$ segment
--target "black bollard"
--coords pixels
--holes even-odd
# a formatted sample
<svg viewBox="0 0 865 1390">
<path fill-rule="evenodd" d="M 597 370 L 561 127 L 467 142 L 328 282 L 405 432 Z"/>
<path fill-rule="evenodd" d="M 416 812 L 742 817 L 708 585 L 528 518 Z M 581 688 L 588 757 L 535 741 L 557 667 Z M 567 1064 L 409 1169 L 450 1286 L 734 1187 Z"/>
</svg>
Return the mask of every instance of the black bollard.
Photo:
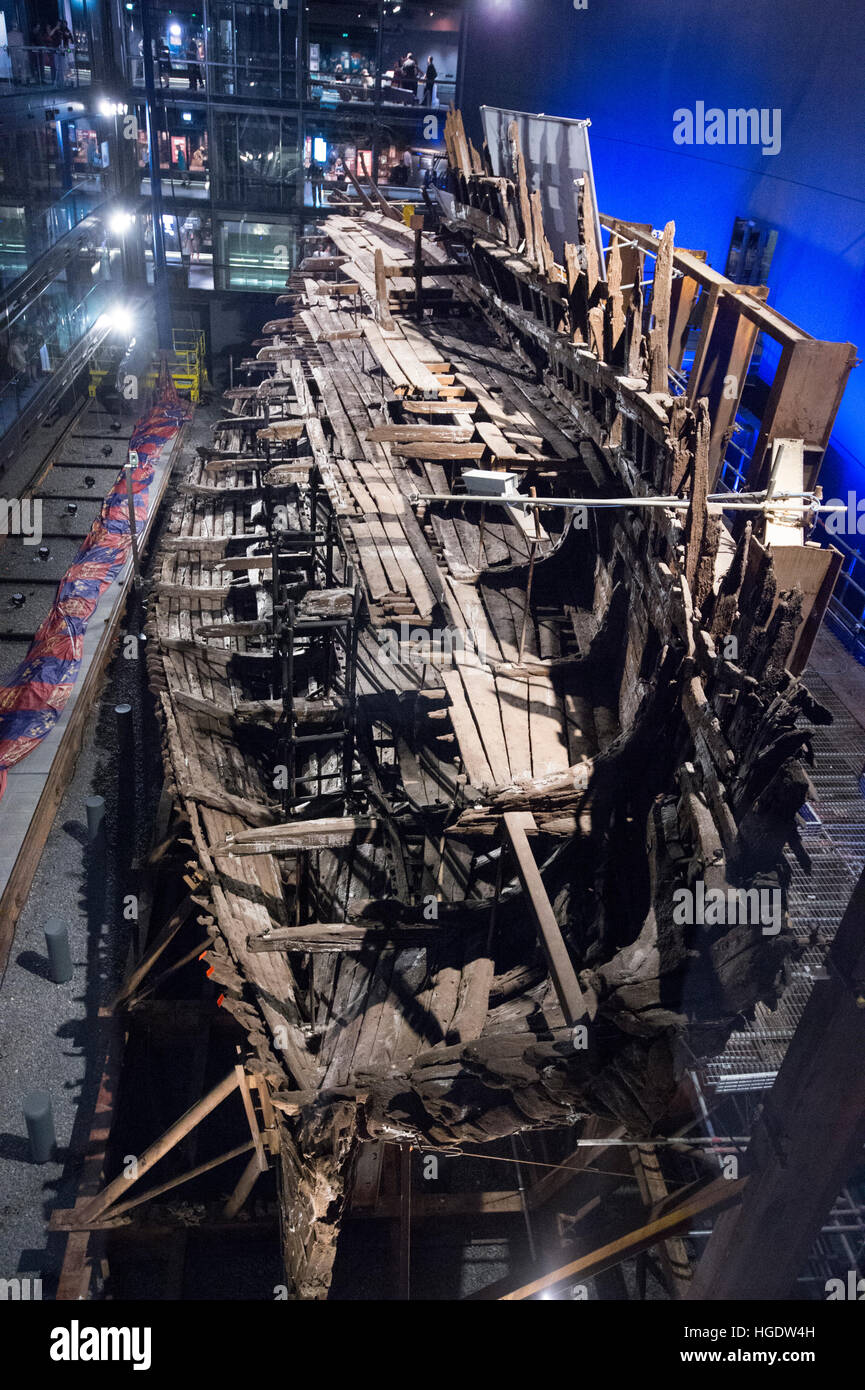
<svg viewBox="0 0 865 1390">
<path fill-rule="evenodd" d="M 56 1147 L 56 1140 L 50 1095 L 43 1091 L 34 1091 L 24 1097 L 23 1108 L 33 1162 L 39 1164 L 47 1162 L 52 1158 Z"/>
<path fill-rule="evenodd" d="M 50 918 L 46 924 L 44 929 L 52 979 L 55 983 L 62 984 L 72 979 L 73 968 L 68 931 L 65 922 L 58 918 Z"/>
</svg>

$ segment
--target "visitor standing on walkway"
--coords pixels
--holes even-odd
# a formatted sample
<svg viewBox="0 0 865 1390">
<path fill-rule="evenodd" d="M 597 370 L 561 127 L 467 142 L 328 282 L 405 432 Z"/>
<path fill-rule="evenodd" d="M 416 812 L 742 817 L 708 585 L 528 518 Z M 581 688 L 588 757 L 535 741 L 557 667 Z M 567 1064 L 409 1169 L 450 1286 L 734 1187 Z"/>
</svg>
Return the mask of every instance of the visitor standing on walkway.
<svg viewBox="0 0 865 1390">
<path fill-rule="evenodd" d="M 403 64 L 402 72 L 403 82 L 402 84 L 404 88 L 412 93 L 412 99 L 416 101 L 420 74 L 418 65 L 412 53 L 408 53 Z"/>
<path fill-rule="evenodd" d="M 190 36 L 185 51 L 185 55 L 187 62 L 187 74 L 190 92 L 195 92 L 204 85 L 199 61 L 198 46 L 196 40 Z"/>
<path fill-rule="evenodd" d="M 424 89 L 423 104 L 426 106 L 433 106 L 433 101 L 435 84 L 438 74 L 433 61 L 433 56 L 430 55 L 424 81 Z"/>
</svg>

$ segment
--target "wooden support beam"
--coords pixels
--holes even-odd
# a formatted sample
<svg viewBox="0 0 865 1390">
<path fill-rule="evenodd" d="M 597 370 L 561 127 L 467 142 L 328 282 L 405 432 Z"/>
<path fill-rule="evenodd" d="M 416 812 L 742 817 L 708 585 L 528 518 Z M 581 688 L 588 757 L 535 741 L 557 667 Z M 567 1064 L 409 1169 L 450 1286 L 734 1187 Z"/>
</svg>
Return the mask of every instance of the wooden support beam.
<svg viewBox="0 0 865 1390">
<path fill-rule="evenodd" d="M 380 828 L 380 820 L 360 815 L 307 821 L 298 821 L 282 825 L 272 825 L 263 830 L 244 831 L 233 835 L 222 844 L 210 849 L 210 855 L 228 854 L 235 856 L 250 854 L 291 853 L 371 842 Z"/>
<path fill-rule="evenodd" d="M 251 1157 L 235 1188 L 223 1209 L 223 1215 L 226 1220 L 231 1220 L 236 1216 L 245 1203 L 261 1173 L 258 1156 L 255 1152 Z"/>
<path fill-rule="evenodd" d="M 265 1126 L 264 1135 L 271 1153 L 275 1155 L 280 1152 L 280 1140 L 274 1108 L 272 1104 L 270 1087 L 265 1075 L 259 1072 L 254 1074 L 254 1083 L 257 1088 Z"/>
<path fill-rule="evenodd" d="M 669 388 L 668 375 L 668 348 L 675 227 L 674 223 L 668 222 L 658 246 L 652 290 L 651 306 L 653 325 L 649 335 L 650 376 L 649 391 L 667 393 Z"/>
<path fill-rule="evenodd" d="M 139 1180 L 163 1157 L 237 1088 L 237 1075 L 233 1069 L 224 1079 L 176 1121 L 152 1144 L 138 1158 L 136 1177 L 130 1178 L 123 1172 L 101 1192 L 87 1203 L 82 1213 L 89 1222 L 105 1213 L 122 1193 L 128 1192 L 131 1185 Z"/>
<path fill-rule="evenodd" d="M 514 121 L 509 125 L 508 134 L 513 172 L 517 190 L 520 218 L 525 244 L 524 254 L 527 260 L 532 262 L 536 259 L 532 211 L 529 197 L 524 157 L 522 153 L 518 122 Z"/>
<path fill-rule="evenodd" d="M 208 936 L 197 942 L 186 952 L 170 966 L 151 979 L 145 988 L 139 990 L 132 1002 L 137 1003 L 142 999 L 148 997 L 174 975 L 193 960 L 199 958 L 202 952 L 209 948 L 212 944 L 212 938 Z"/>
<path fill-rule="evenodd" d="M 361 151 L 358 156 L 363 176 L 367 179 L 374 197 L 381 211 L 385 216 L 394 221 L 401 222 L 401 215 L 398 209 L 384 197 L 371 174 L 367 171 L 363 153 Z"/>
<path fill-rule="evenodd" d="M 661 1166 L 659 1149 L 650 1145 L 635 1145 L 629 1152 L 641 1197 L 646 1207 L 651 1211 L 669 1199 L 669 1193 Z M 661 1267 L 672 1298 L 684 1297 L 690 1284 L 693 1273 L 685 1243 L 680 1237 L 670 1237 L 662 1243 L 659 1250 Z"/>
<path fill-rule="evenodd" d="M 672 369 L 680 371 L 687 346 L 692 313 L 700 286 L 696 279 L 688 275 L 680 274 L 674 280 L 671 293 L 671 316 L 669 342 L 669 364 Z M 702 262 L 706 262 L 707 254 L 705 250 L 694 250 L 689 253 Z M 641 274 L 641 268 L 638 263 L 637 274 Z"/>
<path fill-rule="evenodd" d="M 747 1181 L 719 1178 L 697 1191 L 679 1195 L 673 1199 L 674 1205 L 662 1214 L 653 1215 L 645 1224 L 630 1230 L 601 1247 L 550 1270 L 536 1272 L 530 1280 L 510 1277 L 469 1296 L 469 1301 L 521 1301 L 545 1292 L 559 1289 L 580 1279 L 591 1278 L 669 1237 L 685 1234 L 697 1217 L 720 1211 L 741 1201 Z"/>
<path fill-rule="evenodd" d="M 224 572 L 240 573 L 252 570 L 273 570 L 273 560 L 272 553 L 261 553 L 263 554 L 232 557 L 218 562 L 214 567 L 217 571 Z M 280 554 L 278 558 L 281 563 L 287 564 L 298 557 L 296 552 Z"/>
<path fill-rule="evenodd" d="M 686 391 L 686 398 L 689 405 L 693 405 L 697 398 L 697 392 L 714 327 L 721 290 L 717 285 L 712 285 L 703 296 L 704 304 L 698 340 Z"/>
<path fill-rule="evenodd" d="M 477 461 L 483 457 L 487 446 L 483 443 L 439 443 L 423 441 L 424 442 L 401 442 L 392 444 L 392 452 L 402 457 L 433 460 Z M 473 500 L 470 496 L 467 500 Z"/>
<path fill-rule="evenodd" d="M 157 961 L 185 924 L 196 905 L 195 900 L 189 893 L 170 917 L 140 961 L 131 971 L 112 1000 L 110 1007 L 114 1010 L 132 995 Z M 174 843 L 175 837 L 171 837 L 170 844 Z"/>
<path fill-rule="evenodd" d="M 300 263 L 299 270 L 303 273 L 313 274 L 320 271 L 332 271 L 338 269 L 348 262 L 350 257 L 340 254 L 322 256 L 318 255 L 304 258 Z"/>
<path fill-rule="evenodd" d="M 115 1205 L 103 1218 L 91 1222 L 79 1217 L 75 1209 L 71 1211 L 58 1211 L 52 1214 L 48 1229 L 71 1231 L 111 1229 L 112 1223 L 134 1209 L 230 1161 L 254 1148 L 253 1142 L 249 1140 L 216 1157 L 194 1167 L 160 1185 L 151 1188 L 127 1202 Z"/>
<path fill-rule="evenodd" d="M 266 1171 L 268 1164 L 264 1151 L 261 1135 L 250 1092 L 250 1080 L 242 1064 L 236 1064 L 235 1069 L 240 1093 L 250 1130 L 260 1171 Z"/>
<path fill-rule="evenodd" d="M 368 196 L 358 180 L 348 160 L 343 158 L 343 166 L 349 179 L 357 193 L 364 210 L 370 212 L 376 212 L 376 205 Z"/>
<path fill-rule="evenodd" d="M 430 277 L 464 275 L 470 275 L 475 272 L 470 262 L 448 262 L 446 263 L 422 263 L 420 272 L 423 277 Z M 384 273 L 387 278 L 395 278 L 399 277 L 412 278 L 416 274 L 414 261 L 405 263 L 389 264 L 384 265 Z"/>
<path fill-rule="evenodd" d="M 344 1101 L 359 1104 L 366 1100 L 370 1090 L 351 1086 L 340 1086 L 319 1090 L 280 1091 L 272 1093 L 271 1102 L 276 1110 L 293 1117 L 300 1115 L 307 1107 L 319 1105 L 323 1107 L 335 1101 Z"/>
<path fill-rule="evenodd" d="M 861 875 L 828 954 L 826 976 L 816 981 L 773 1086 L 764 1100 L 747 1153 L 748 1186 L 740 1209 L 718 1220 L 687 1295 L 690 1300 L 782 1300 L 788 1298 L 840 1190 L 861 1157 L 865 1139 L 865 900 L 865 873 Z"/>
<path fill-rule="evenodd" d="M 466 400 L 462 399 L 454 403 L 445 400 L 433 401 L 417 401 L 403 400 L 400 407 L 407 413 L 417 415 L 456 414 L 474 414 L 478 409 L 480 403 L 476 400 Z"/>
<path fill-rule="evenodd" d="M 522 1197 L 518 1190 L 424 1194 L 412 1193 L 412 1223 L 427 1220 L 450 1219 L 463 1219 L 468 1217 L 509 1215 L 522 1213 Z M 384 1219 L 395 1220 L 400 1217 L 400 1196 L 385 1196 L 369 1207 L 353 1206 L 349 1213 L 350 1218 L 364 1220 Z"/>
<path fill-rule="evenodd" d="M 609 1154 L 610 1150 L 601 1143 L 591 1146 L 580 1146 L 555 1169 L 542 1175 L 527 1191 L 528 1210 L 534 1211 L 545 1205 L 577 1176 L 591 1168 L 597 1160 Z M 579 1137 L 615 1140 L 624 1137 L 624 1126 L 590 1116 Z"/>
<path fill-rule="evenodd" d="M 378 951 L 392 947 L 395 951 L 414 946 L 425 946 L 442 943 L 447 933 L 458 930 L 455 926 L 447 927 L 437 923 L 428 925 L 367 923 L 355 924 L 340 922 L 331 924 L 315 923 L 289 928 L 274 928 L 265 936 L 248 936 L 247 948 L 254 953 L 357 953 L 372 949 Z"/>
<path fill-rule="evenodd" d="M 530 812 L 506 812 L 503 817 L 504 826 L 514 857 L 519 878 L 527 897 L 557 996 L 567 1023 L 573 1025 L 586 1015 L 586 1005 L 567 949 L 527 838 L 527 828 L 536 831 L 534 818 Z"/>
<path fill-rule="evenodd" d="M 438 426 L 419 423 L 418 424 L 381 426 L 364 432 L 363 436 L 368 442 L 393 443 L 416 442 L 423 443 L 467 443 L 472 440 L 473 426 Z"/>
</svg>

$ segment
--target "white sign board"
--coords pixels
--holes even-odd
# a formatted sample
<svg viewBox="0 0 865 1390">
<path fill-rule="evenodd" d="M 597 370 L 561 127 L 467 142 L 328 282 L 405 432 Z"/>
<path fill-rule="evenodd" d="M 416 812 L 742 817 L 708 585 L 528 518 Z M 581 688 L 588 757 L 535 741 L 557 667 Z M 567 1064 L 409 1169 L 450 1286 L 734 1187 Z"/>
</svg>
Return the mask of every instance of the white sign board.
<svg viewBox="0 0 865 1390">
<path fill-rule="evenodd" d="M 546 234 L 558 262 L 563 264 L 565 241 L 579 246 L 581 241 L 578 218 L 578 196 L 582 182 L 589 209 L 589 229 L 594 231 L 600 274 L 605 279 L 605 267 L 588 135 L 590 121 L 559 118 L 483 106 L 481 110 L 485 137 L 496 177 L 514 178 L 508 132 L 511 122 L 517 123 L 525 166 L 529 193 L 540 191 Z"/>
</svg>

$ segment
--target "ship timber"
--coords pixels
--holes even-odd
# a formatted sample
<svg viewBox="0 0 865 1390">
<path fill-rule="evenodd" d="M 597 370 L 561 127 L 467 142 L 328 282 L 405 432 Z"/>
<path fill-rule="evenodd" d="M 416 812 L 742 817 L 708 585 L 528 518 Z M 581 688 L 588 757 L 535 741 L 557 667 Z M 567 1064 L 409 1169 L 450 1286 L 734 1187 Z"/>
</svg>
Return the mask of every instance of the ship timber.
<svg viewBox="0 0 865 1390">
<path fill-rule="evenodd" d="M 804 860 L 794 818 L 809 794 L 810 724 L 829 719 L 799 679 L 830 593 L 836 557 L 804 542 L 801 506 L 723 515 L 714 502 L 722 438 L 734 423 L 717 339 L 705 393 L 674 394 L 669 386 L 698 284 L 728 329 L 728 366 L 743 376 L 758 329 L 781 336 L 787 367 L 808 344 L 815 392 L 830 423 L 854 355 L 849 345 L 819 344 L 675 244 L 672 223 L 654 240 L 645 229 L 614 221 L 606 278 L 571 246 L 556 265 L 519 158 L 510 179 L 492 179 L 451 113 L 447 134 L 453 202 L 440 239 L 360 205 L 323 219 L 330 253 L 294 272 L 219 426 L 178 489 L 161 547 L 149 618 L 149 673 L 162 715 L 167 781 L 189 822 L 206 908 L 211 976 L 248 1037 L 245 1083 L 261 1104 L 262 1143 L 250 1161 L 246 1192 L 269 1154 L 278 1165 L 284 1259 L 293 1297 L 325 1298 L 359 1147 L 378 1140 L 445 1148 L 598 1118 L 644 1136 L 660 1121 L 690 1060 L 719 1052 L 737 1020 L 778 999 L 795 941 L 783 922 L 690 926 L 676 921 L 674 891 L 691 886 L 787 892 L 786 846 Z M 464 468 L 513 473 L 536 509 L 493 494 L 459 496 Z M 544 499 L 675 499 L 683 506 L 545 507 Z M 785 415 L 775 401 L 759 447 L 768 460 Z M 647 256 L 657 257 L 651 306 L 642 303 Z M 816 349 L 832 348 L 832 390 Z"/>
</svg>

